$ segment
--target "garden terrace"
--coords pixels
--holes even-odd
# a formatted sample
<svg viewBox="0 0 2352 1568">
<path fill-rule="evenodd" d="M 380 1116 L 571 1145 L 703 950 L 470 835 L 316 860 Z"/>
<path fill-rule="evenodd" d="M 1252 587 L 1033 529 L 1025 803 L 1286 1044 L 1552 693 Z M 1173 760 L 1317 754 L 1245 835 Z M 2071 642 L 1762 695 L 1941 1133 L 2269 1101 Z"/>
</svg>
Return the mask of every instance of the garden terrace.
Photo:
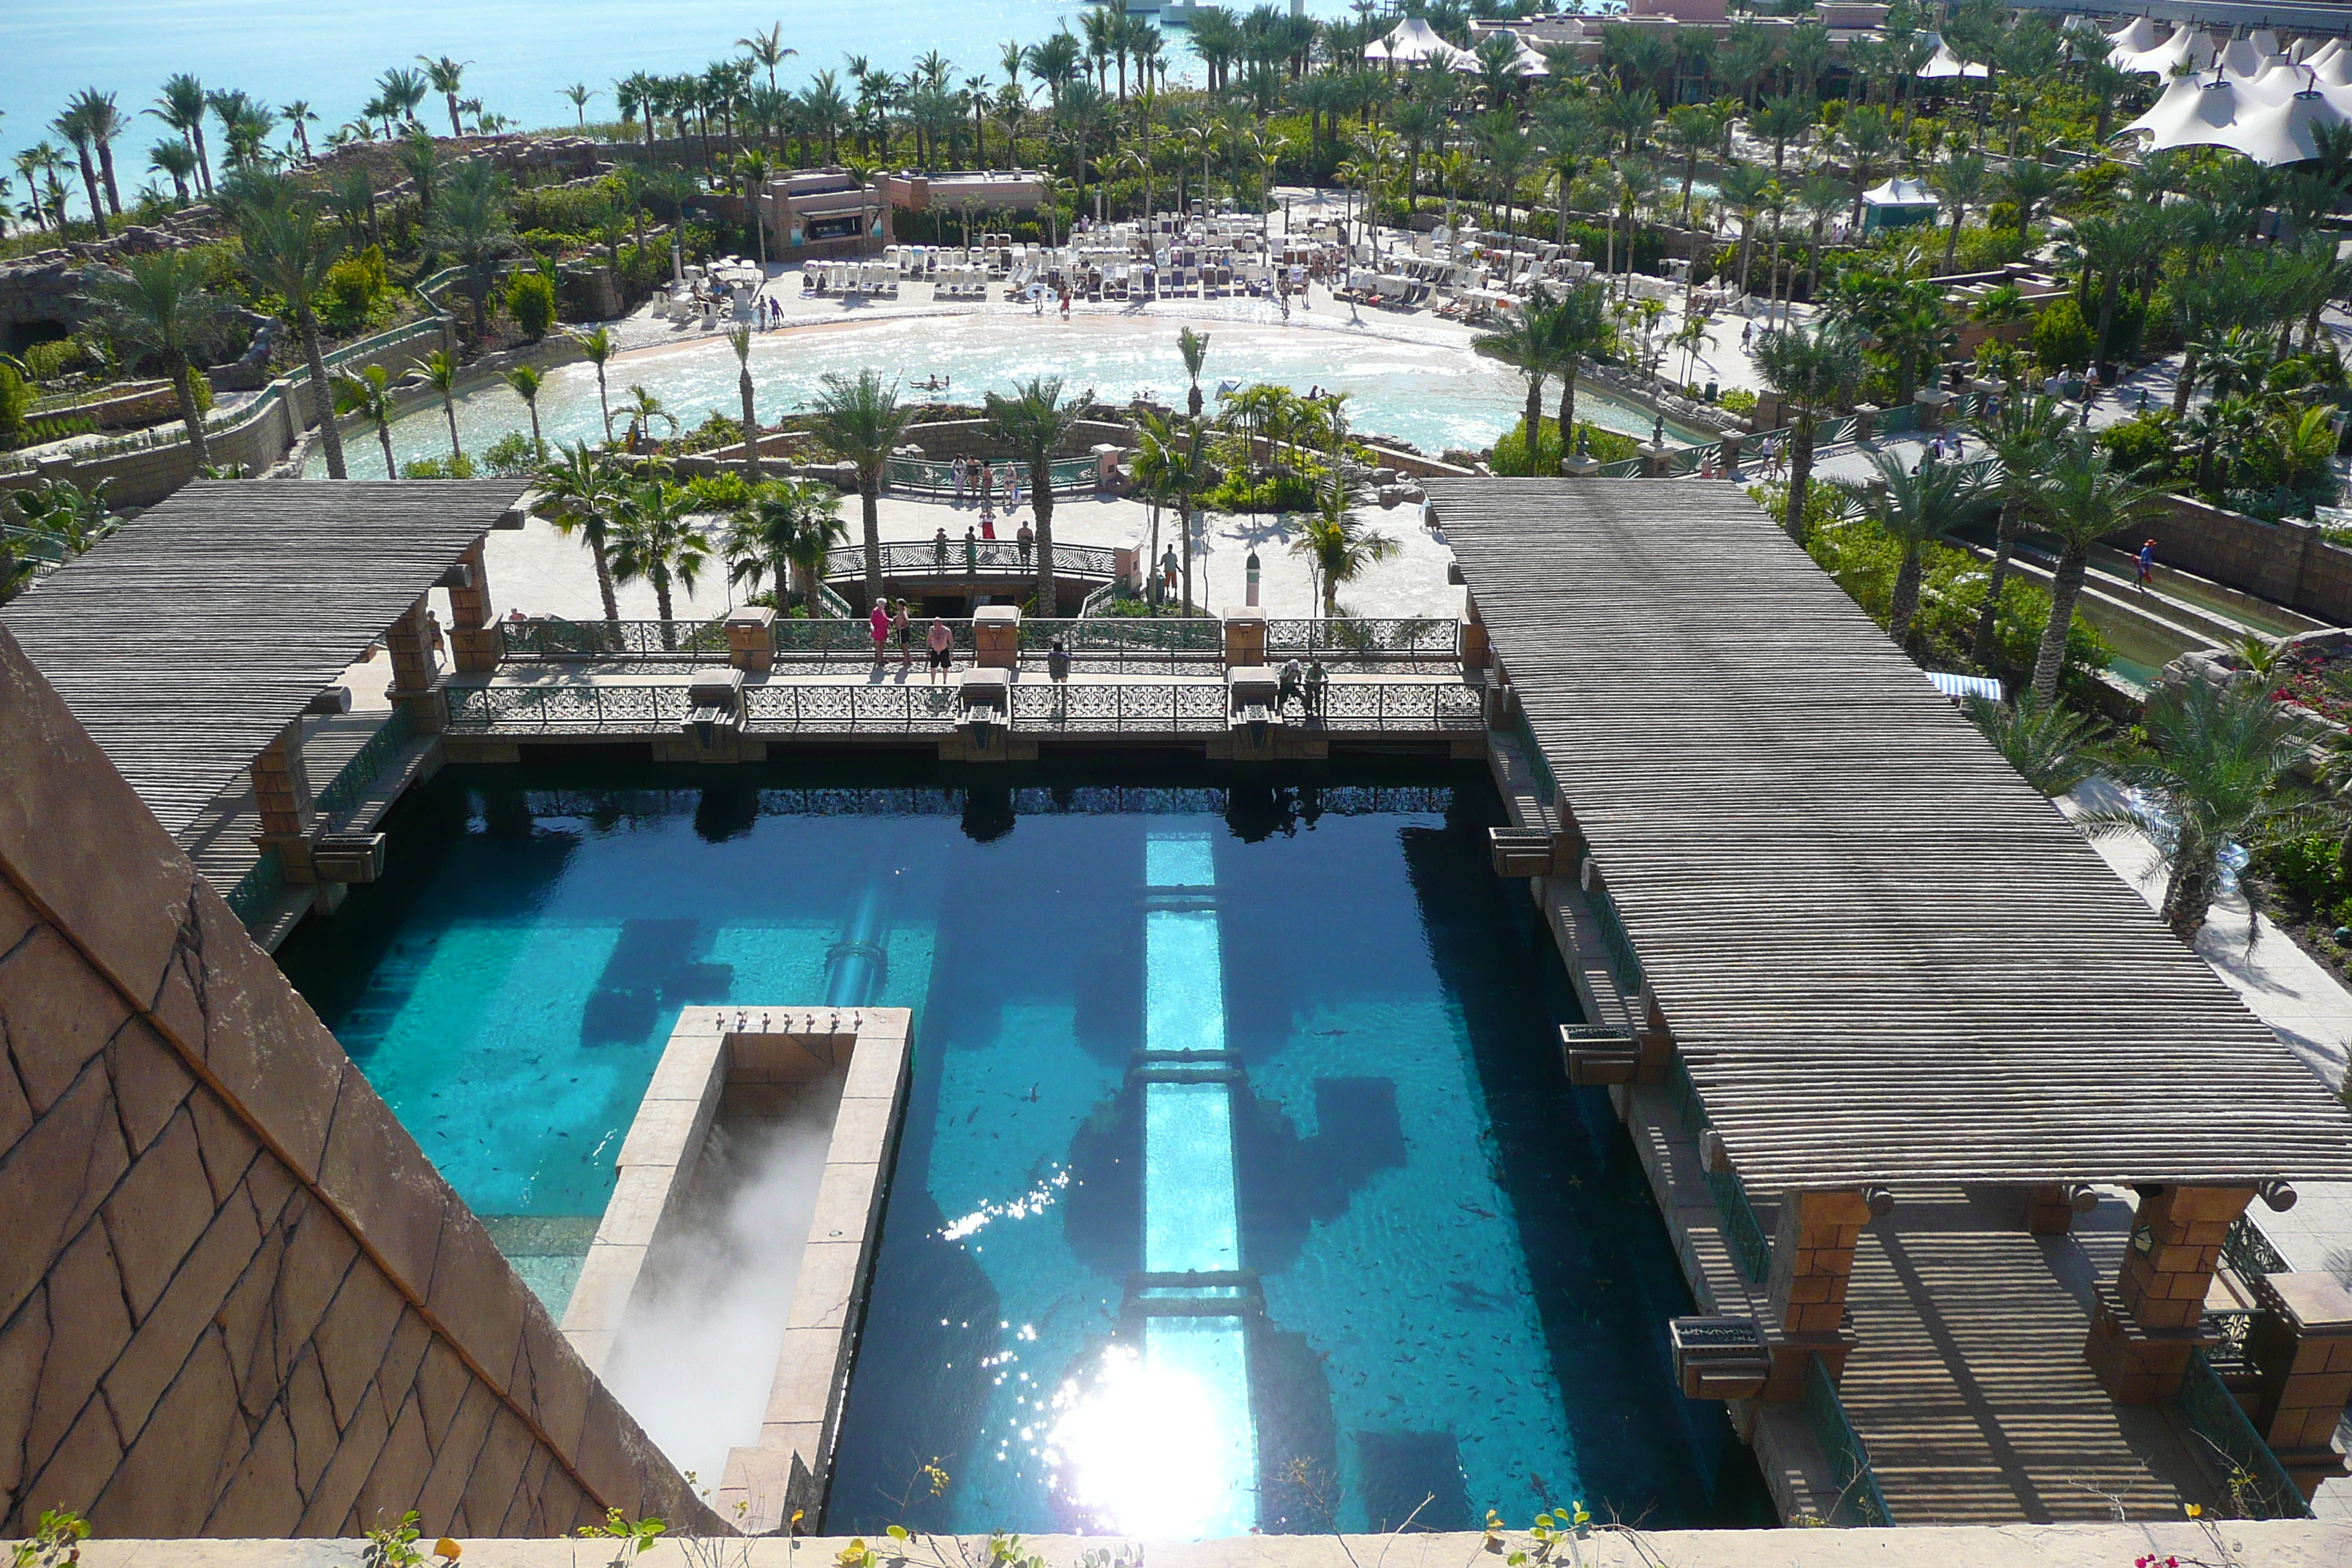
<svg viewBox="0 0 2352 1568">
<path fill-rule="evenodd" d="M 1438 480 L 1429 488 L 1504 687 L 1496 766 L 1522 826 L 1552 833 L 1538 898 L 1573 906 L 1571 972 L 1601 969 L 1625 994 L 1627 1045 L 1567 1044 L 1571 1077 L 1615 1085 L 1706 1310 L 1759 1321 L 1770 1357 L 1755 1395 L 1766 1407 L 1823 1406 L 1813 1369 L 1843 1385 L 1856 1454 L 1898 1521 L 2057 1517 L 2106 1506 L 2069 1478 L 2137 1476 L 2123 1506 L 2155 1513 L 2200 1496 L 2176 1440 L 2133 1407 L 2166 1404 L 2200 1436 L 2215 1429 L 2206 1318 L 2223 1237 L 2257 1193 L 2284 1203 L 2288 1179 L 2342 1179 L 2352 1159 L 2345 1116 L 2320 1086 L 1736 484 L 1664 487 L 1544 480 Z M 1758 1446 L 1787 1460 L 1766 1421 Z M 1851 1461 L 1830 1489 L 1854 1496 Z"/>
</svg>

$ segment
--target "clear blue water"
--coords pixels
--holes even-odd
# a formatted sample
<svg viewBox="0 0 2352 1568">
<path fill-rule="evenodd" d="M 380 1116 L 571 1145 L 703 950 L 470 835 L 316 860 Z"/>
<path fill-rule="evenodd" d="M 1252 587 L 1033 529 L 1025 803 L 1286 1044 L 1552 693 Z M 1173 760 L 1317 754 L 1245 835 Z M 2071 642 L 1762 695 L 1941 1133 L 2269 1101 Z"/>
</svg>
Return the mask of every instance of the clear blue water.
<svg viewBox="0 0 2352 1568">
<path fill-rule="evenodd" d="M 193 70 L 212 89 L 242 89 L 273 106 L 306 99 L 321 119 L 311 139 L 358 113 L 380 72 L 424 55 L 467 62 L 464 94 L 528 127 L 572 125 L 575 112 L 558 89 L 583 80 L 601 94 L 587 106 L 590 118 L 617 118 L 611 83 L 635 70 L 679 75 L 739 54 L 733 40 L 781 23 L 785 45 L 799 51 L 778 68 L 777 85 L 797 90 L 824 68 L 840 74 L 851 52 L 898 74 L 932 48 L 954 60 L 956 81 L 984 72 L 996 81 L 1004 41 L 1034 42 L 1084 9 L 1069 0 L 908 0 L 851 7 L 814 0 L 767 0 L 753 5 L 718 0 L 572 0 L 562 7 L 464 0 L 404 0 L 401 5 L 325 7 L 298 0 L 89 0 L 73 7 L 26 3 L 0 7 L 0 154 L 29 147 L 74 91 L 89 84 L 117 92 L 127 115 L 148 106 L 168 74 Z M 125 195 L 148 176 L 144 153 L 161 122 L 136 121 L 117 156 Z M 1181 27 L 1168 28 L 1172 75 L 1198 72 Z M 1349 15 L 1342 0 L 1310 0 L 1309 12 L 1330 18 Z M 420 110 L 427 124 L 446 130 L 446 112 L 436 98 Z"/>
<path fill-rule="evenodd" d="M 1300 773 L 1284 788 L 1207 770 L 1029 770 L 964 790 L 956 773 L 908 764 L 906 773 L 661 773 L 448 770 L 394 818 L 392 875 L 288 943 L 280 961 L 542 1292 L 557 1299 L 612 1181 L 611 1161 L 678 1004 L 794 1002 L 821 993 L 826 952 L 866 889 L 885 889 L 888 961 L 877 1001 L 917 1009 L 915 1075 L 824 1522 L 828 1529 L 1082 1529 L 1158 1535 L 1396 1526 L 1474 1528 L 1491 1506 L 1515 1521 L 1574 1499 L 1655 1523 L 1769 1522 L 1759 1479 L 1716 1406 L 1687 1404 L 1671 1383 L 1663 1324 L 1689 1302 L 1629 1144 L 1601 1095 L 1564 1085 L 1554 1026 L 1576 1016 L 1556 955 L 1521 893 L 1491 875 L 1483 836 L 1499 810 L 1482 770 L 1441 764 Z M 936 1496 L 917 1474 L 929 1461 L 950 1478 Z"/>
</svg>

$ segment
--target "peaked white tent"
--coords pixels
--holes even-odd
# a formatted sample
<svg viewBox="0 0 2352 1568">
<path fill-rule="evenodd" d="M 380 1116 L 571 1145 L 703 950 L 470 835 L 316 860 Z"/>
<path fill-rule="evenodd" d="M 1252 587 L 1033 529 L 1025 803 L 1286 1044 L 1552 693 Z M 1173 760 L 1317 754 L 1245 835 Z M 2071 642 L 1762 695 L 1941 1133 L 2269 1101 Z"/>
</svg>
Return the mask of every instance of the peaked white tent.
<svg viewBox="0 0 2352 1568">
<path fill-rule="evenodd" d="M 2240 86 L 2226 79 L 2210 80 L 2184 77 L 2173 79 L 2157 103 L 2123 131 L 2147 134 L 2149 151 L 2189 145 L 2229 145 L 2225 135 L 2238 117 Z"/>
<path fill-rule="evenodd" d="M 2219 62 L 2221 69 L 2227 74 L 2242 79 L 2250 79 L 2259 74 L 2266 61 L 2263 53 L 2257 49 L 2250 38 L 2231 39 L 2221 51 Z"/>
<path fill-rule="evenodd" d="M 2109 60 L 2119 65 L 2124 62 L 2118 57 L 2136 56 L 2155 47 L 2158 40 L 2155 25 L 2152 19 L 2145 16 L 2133 17 L 2123 28 L 2108 36 L 2110 46 Z"/>
<path fill-rule="evenodd" d="M 1982 79 L 1990 75 L 1989 68 L 1981 64 L 1961 60 L 1939 35 L 1928 34 L 1934 40 L 1934 48 L 1929 59 L 1914 73 L 1918 79 L 1936 79 L 1969 78 Z"/>
<path fill-rule="evenodd" d="M 2171 78 L 2177 67 L 2186 63 L 2200 70 L 2211 68 L 2219 54 L 2210 37 L 2200 29 L 2183 26 L 2161 45 L 2137 57 L 2126 68 L 2141 72 L 2151 72 L 2161 78 Z"/>
<path fill-rule="evenodd" d="M 2306 63 L 2306 68 L 2314 81 L 2322 88 L 2352 86 L 2352 51 L 2339 49 L 2333 52 L 2324 52 Z"/>
<path fill-rule="evenodd" d="M 1423 17 L 1407 16 L 1385 36 L 1366 47 L 1366 58 L 1397 64 L 1437 64 L 1452 66 L 1470 57 L 1470 53 L 1444 39 Z"/>
<path fill-rule="evenodd" d="M 2314 131 L 2320 125 L 2342 125 L 2349 122 L 2344 111 L 2318 92 L 2306 92 L 2293 96 L 2282 103 L 2252 111 L 2231 129 L 2225 143 L 2259 163 L 2272 166 L 2311 159 L 2319 153 Z"/>
<path fill-rule="evenodd" d="M 2310 89 L 2312 83 L 2311 75 L 2305 68 L 2290 63 L 2281 57 L 2266 66 L 2260 75 L 2241 84 L 2241 101 L 2271 105 L 2283 102 L 2298 92 Z"/>
</svg>

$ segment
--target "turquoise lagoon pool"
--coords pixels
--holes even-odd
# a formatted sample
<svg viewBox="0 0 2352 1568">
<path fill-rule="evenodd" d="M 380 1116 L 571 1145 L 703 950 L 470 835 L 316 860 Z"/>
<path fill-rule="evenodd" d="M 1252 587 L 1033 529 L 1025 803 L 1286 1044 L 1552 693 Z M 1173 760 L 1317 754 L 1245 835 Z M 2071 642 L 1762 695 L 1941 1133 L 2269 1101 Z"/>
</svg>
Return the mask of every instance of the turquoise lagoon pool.
<svg viewBox="0 0 2352 1568">
<path fill-rule="evenodd" d="M 1013 312 L 890 318 L 792 327 L 755 338 L 751 363 L 760 418 L 771 423 L 806 405 L 828 374 L 856 374 L 867 367 L 909 384 L 937 375 L 949 384 L 942 397 L 976 405 L 985 391 L 1009 392 L 1034 377 L 1061 376 L 1071 397 L 1088 390 L 1122 405 L 1140 391 L 1181 405 L 1186 380 L 1176 348 L 1181 321 L 1167 316 L 1082 314 L 1073 324 Z M 1348 392 L 1350 422 L 1358 431 L 1407 440 L 1432 456 L 1450 447 L 1484 448 L 1521 416 L 1525 383 L 1513 370 L 1459 347 L 1378 334 L 1373 329 L 1231 320 L 1192 321 L 1211 337 L 1203 390 L 1227 380 Z M 740 417 L 738 363 L 724 341 L 712 337 L 625 355 L 606 365 L 607 394 L 617 410 L 641 384 L 689 428 L 713 412 Z M 603 437 L 594 368 L 574 362 L 549 370 L 538 399 L 542 436 L 553 445 Z M 530 429 L 528 411 L 514 391 L 495 380 L 460 395 L 456 414 L 463 449 L 478 457 L 503 435 Z M 450 435 L 438 400 L 414 407 L 391 426 L 397 460 L 447 457 Z M 1579 417 L 1610 429 L 1647 437 L 1653 418 L 1588 383 L 1579 388 Z M 354 478 L 381 479 L 383 460 L 373 430 L 352 428 L 345 436 L 349 471 Z M 305 472 L 324 479 L 324 456 L 314 451 Z"/>
<path fill-rule="evenodd" d="M 1565 1086 L 1554 1027 L 1577 1015 L 1555 953 L 1523 896 L 1491 875 L 1483 834 L 1499 809 L 1481 770 L 1437 765 L 1300 772 L 1277 787 L 1207 770 L 1031 770 L 974 789 L 941 769 L 745 772 L 721 784 L 674 771 L 448 770 L 395 817 L 392 876 L 287 945 L 281 960 L 424 1145 L 558 1312 L 612 1181 L 612 1160 L 678 1005 L 817 1000 L 851 911 L 879 896 L 887 958 L 870 1000 L 915 1009 L 915 1076 L 824 1520 L 826 1529 L 1081 1530 L 1157 1536 L 1394 1527 L 1474 1528 L 1491 1506 L 1514 1521 L 1570 1500 L 1654 1523 L 1769 1523 L 1760 1480 L 1716 1406 L 1685 1403 L 1671 1381 L 1663 1325 L 1690 1304 L 1629 1144 L 1601 1095 Z"/>
</svg>

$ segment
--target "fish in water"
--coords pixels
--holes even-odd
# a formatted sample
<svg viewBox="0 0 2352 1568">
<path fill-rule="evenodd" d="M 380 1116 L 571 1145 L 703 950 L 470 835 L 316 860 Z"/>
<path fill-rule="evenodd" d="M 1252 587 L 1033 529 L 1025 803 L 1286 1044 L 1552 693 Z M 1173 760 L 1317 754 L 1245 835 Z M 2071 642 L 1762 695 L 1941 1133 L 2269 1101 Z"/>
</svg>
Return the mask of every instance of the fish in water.
<svg viewBox="0 0 2352 1568">
<path fill-rule="evenodd" d="M 1038 1103 L 1040 1096 L 1040 1085 L 1034 1084 L 1023 1100 L 1027 1103 Z"/>
<path fill-rule="evenodd" d="M 1486 1220 L 1497 1219 L 1497 1215 L 1478 1205 L 1466 1202 L 1457 1203 L 1457 1207 L 1463 1211 L 1476 1217 Z"/>
<path fill-rule="evenodd" d="M 1455 1280 L 1449 1283 L 1447 1289 L 1454 1306 L 1465 1310 L 1491 1311 L 1501 1310 L 1507 1303 L 1501 1296 L 1467 1281 Z"/>
<path fill-rule="evenodd" d="M 1350 1031 L 1343 1026 L 1312 1031 L 1315 1036 L 1325 1037 L 1332 1037 L 1345 1035 Z"/>
</svg>

